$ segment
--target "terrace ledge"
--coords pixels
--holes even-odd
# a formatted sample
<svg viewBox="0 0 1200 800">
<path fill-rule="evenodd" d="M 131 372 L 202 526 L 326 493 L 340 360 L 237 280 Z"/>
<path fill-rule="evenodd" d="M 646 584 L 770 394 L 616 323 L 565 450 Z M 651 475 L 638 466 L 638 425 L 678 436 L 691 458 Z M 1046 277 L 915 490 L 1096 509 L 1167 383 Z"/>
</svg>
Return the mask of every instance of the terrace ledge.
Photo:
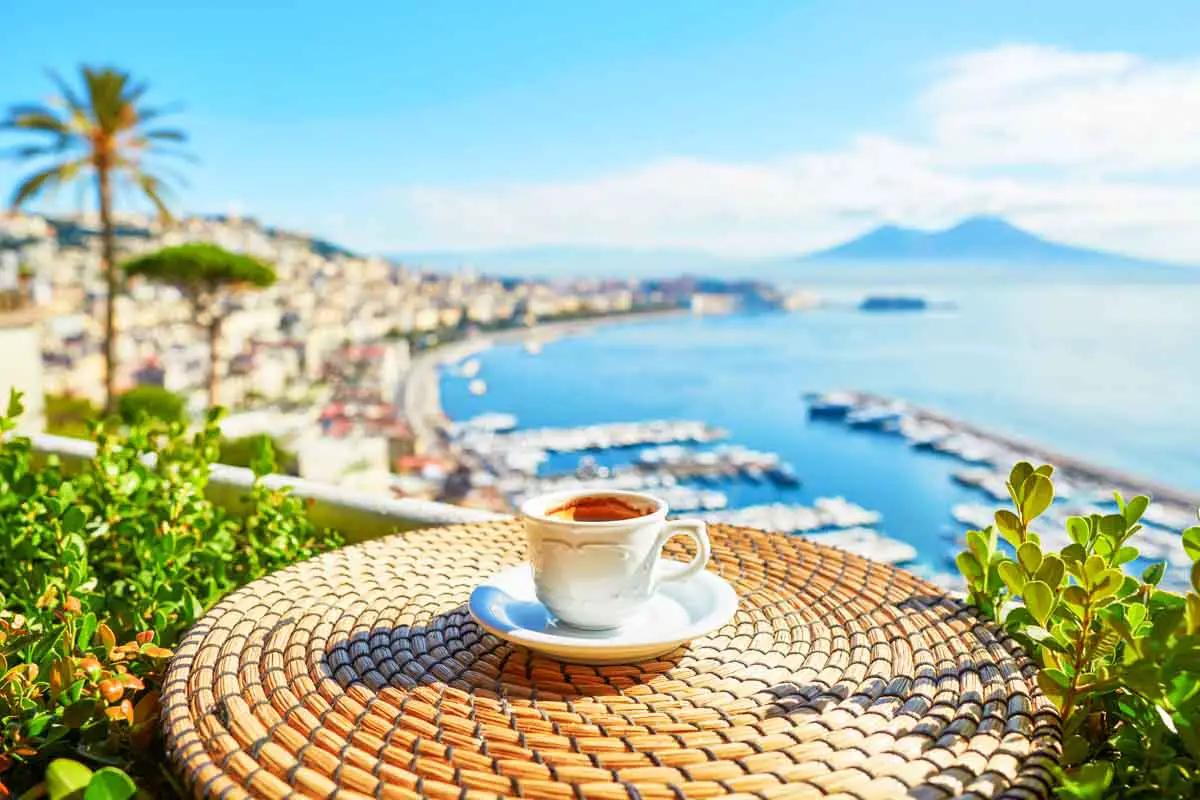
<svg viewBox="0 0 1200 800">
<path fill-rule="evenodd" d="M 309 517 L 317 526 L 339 530 L 349 542 L 363 541 L 396 532 L 436 526 L 503 519 L 504 515 L 437 502 L 410 498 L 393 498 L 377 493 L 348 489 L 329 484 L 278 474 L 264 477 L 263 483 L 270 488 L 287 488 L 294 496 L 305 499 Z M 210 478 L 207 495 L 215 504 L 235 513 L 244 508 L 246 495 L 255 480 L 250 469 L 213 463 L 210 469 Z M 42 456 L 56 455 L 67 467 L 77 467 L 95 457 L 96 445 L 91 441 L 49 434 L 34 434 L 29 437 L 34 452 Z"/>
</svg>

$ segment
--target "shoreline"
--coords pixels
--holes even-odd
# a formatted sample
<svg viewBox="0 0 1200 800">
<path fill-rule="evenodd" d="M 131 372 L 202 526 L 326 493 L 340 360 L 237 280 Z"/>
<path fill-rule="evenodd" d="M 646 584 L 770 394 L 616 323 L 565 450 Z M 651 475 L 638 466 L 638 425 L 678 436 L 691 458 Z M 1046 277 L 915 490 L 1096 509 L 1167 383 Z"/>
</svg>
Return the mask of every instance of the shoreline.
<svg viewBox="0 0 1200 800">
<path fill-rule="evenodd" d="M 691 313 L 687 308 L 669 308 L 604 315 L 590 318 L 547 322 L 531 326 L 483 333 L 431 349 L 414 355 L 407 374 L 398 392 L 397 403 L 403 410 L 419 448 L 427 452 L 441 445 L 441 428 L 448 420 L 440 400 L 440 366 L 461 361 L 497 345 L 548 338 L 558 338 L 586 333 L 595 326 L 685 316 Z"/>
</svg>

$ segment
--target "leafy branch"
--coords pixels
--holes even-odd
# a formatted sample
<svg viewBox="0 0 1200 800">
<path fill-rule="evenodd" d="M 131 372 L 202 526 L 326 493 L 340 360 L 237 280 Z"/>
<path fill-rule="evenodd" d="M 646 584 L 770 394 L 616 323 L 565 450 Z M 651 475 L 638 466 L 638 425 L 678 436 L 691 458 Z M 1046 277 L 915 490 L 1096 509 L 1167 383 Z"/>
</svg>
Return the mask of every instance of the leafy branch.
<svg viewBox="0 0 1200 800">
<path fill-rule="evenodd" d="M 1137 579 L 1124 570 L 1141 556 L 1133 542 L 1151 499 L 1140 495 L 1127 501 L 1116 493 L 1116 513 L 1068 517 L 1064 530 L 1070 542 L 1057 553 L 1044 551 L 1041 518 L 1054 502 L 1053 468 L 1021 462 L 1012 468 L 1007 484 L 1013 509 L 997 510 L 992 527 L 966 533 L 967 549 L 955 559 L 968 584 L 968 600 L 986 616 L 1003 625 L 1039 663 L 1038 686 L 1059 709 L 1063 722 L 1065 767 L 1058 793 L 1068 798 L 1128 797 L 1191 798 L 1200 784 L 1200 526 L 1181 532 L 1181 547 L 1192 560 L 1191 590 L 1182 596 L 1157 589 L 1165 573 L 1165 563 L 1150 564 Z"/>
</svg>

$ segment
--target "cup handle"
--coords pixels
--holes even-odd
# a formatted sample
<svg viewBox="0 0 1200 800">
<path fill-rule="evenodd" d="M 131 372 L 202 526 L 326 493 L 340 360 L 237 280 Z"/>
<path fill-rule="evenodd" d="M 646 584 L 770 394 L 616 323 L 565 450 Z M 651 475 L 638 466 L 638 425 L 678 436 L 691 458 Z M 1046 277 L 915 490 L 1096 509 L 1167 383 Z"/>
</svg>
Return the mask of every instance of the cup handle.
<svg viewBox="0 0 1200 800">
<path fill-rule="evenodd" d="M 697 553 L 690 563 L 680 570 L 658 577 L 655 583 L 655 587 L 662 582 L 684 580 L 704 569 L 711 556 L 711 547 L 705 523 L 698 519 L 682 519 L 667 522 L 659 538 L 655 552 L 660 552 L 669 539 L 681 534 L 690 536 L 697 545 Z"/>
</svg>

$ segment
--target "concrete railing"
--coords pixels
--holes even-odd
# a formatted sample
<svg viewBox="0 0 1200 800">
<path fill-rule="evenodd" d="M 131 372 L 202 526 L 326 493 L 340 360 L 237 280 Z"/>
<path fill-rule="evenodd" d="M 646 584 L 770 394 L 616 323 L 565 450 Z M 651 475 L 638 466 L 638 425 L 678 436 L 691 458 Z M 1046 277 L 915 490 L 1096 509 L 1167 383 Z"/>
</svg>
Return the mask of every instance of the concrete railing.
<svg viewBox="0 0 1200 800">
<path fill-rule="evenodd" d="M 293 495 L 305 499 L 310 519 L 319 526 L 341 531 L 349 542 L 362 541 L 395 532 L 433 526 L 500 519 L 503 515 L 436 502 L 406 498 L 398 499 L 375 493 L 347 489 L 332 485 L 288 476 L 273 475 L 263 478 L 264 484 L 272 488 L 288 488 Z M 247 468 L 213 464 L 207 494 L 214 503 L 236 513 L 245 506 L 246 496 L 254 481 L 254 474 Z M 37 434 L 30 437 L 34 452 L 44 456 L 55 455 L 68 467 L 78 467 L 95 457 L 96 445 L 90 441 L 47 434 Z"/>
</svg>

